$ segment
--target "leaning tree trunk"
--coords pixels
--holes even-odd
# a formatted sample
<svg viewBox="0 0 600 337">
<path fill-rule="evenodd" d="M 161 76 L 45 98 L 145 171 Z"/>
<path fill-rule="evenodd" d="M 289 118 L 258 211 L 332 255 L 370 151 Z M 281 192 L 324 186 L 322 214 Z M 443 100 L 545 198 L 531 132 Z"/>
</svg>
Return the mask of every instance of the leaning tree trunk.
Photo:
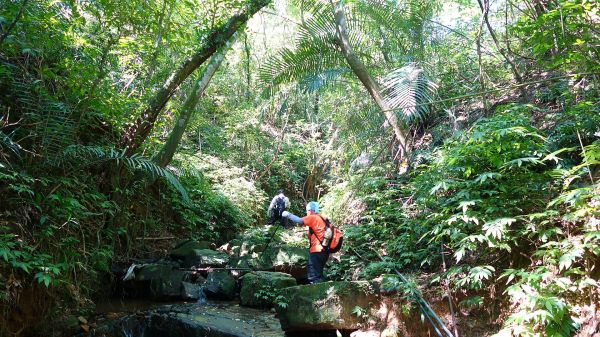
<svg viewBox="0 0 600 337">
<path fill-rule="evenodd" d="M 340 47 L 344 56 L 353 72 L 357 76 L 384 114 L 389 124 L 392 126 L 394 133 L 400 144 L 403 154 L 406 155 L 407 149 L 407 138 L 408 132 L 406 126 L 400 126 L 398 121 L 392 109 L 385 101 L 377 83 L 370 75 L 366 67 L 354 52 L 349 42 L 347 31 L 343 0 L 340 0 L 335 6 L 332 0 L 329 1 L 334 5 L 334 15 L 339 42 Z"/>
<path fill-rule="evenodd" d="M 148 136 L 154 125 L 160 113 L 181 83 L 195 70 L 200 66 L 219 49 L 223 47 L 224 45 L 239 28 L 247 22 L 249 18 L 270 2 L 270 0 L 250 0 L 243 10 L 233 16 L 225 23 L 213 29 L 210 34 L 197 52 L 182 63 L 180 67 L 171 74 L 165 83 L 154 95 L 150 100 L 147 106 L 133 124 L 127 127 L 121 140 L 121 146 L 125 148 L 127 155 L 131 155 L 138 149 Z"/>
<path fill-rule="evenodd" d="M 232 37 L 221 51 L 213 55 L 209 63 L 204 70 L 200 78 L 195 84 L 188 96 L 184 104 L 176 122 L 167 140 L 161 149 L 153 159 L 156 164 L 162 167 L 167 166 L 172 159 L 182 138 L 184 132 L 194 112 L 198 102 L 204 93 L 213 76 L 224 59 L 225 55 L 236 37 Z"/>
</svg>

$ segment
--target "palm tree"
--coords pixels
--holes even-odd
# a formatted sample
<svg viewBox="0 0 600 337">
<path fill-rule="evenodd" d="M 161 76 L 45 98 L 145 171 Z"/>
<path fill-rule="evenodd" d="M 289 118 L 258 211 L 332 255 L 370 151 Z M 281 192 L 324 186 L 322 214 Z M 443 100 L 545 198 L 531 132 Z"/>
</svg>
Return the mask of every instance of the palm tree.
<svg viewBox="0 0 600 337">
<path fill-rule="evenodd" d="M 398 35 L 400 31 L 409 30 L 416 25 L 414 15 L 410 13 L 410 20 L 406 18 L 405 8 L 401 8 L 393 3 L 382 1 L 356 1 L 347 6 L 341 0 L 336 3 L 330 0 L 329 3 L 317 2 L 309 8 L 310 18 L 302 21 L 294 48 L 283 48 L 261 66 L 260 75 L 261 82 L 274 87 L 287 82 L 298 82 L 305 91 L 317 90 L 323 86 L 335 83 L 340 77 L 352 75 L 358 78 L 385 117 L 400 145 L 403 155 L 409 151 L 409 130 L 411 126 L 420 121 L 427 112 L 427 102 L 430 102 L 436 87 L 416 62 L 402 62 L 400 67 L 393 69 L 378 80 L 372 75 L 372 69 L 395 67 L 395 60 L 402 58 L 392 56 L 410 51 L 402 43 L 390 42 L 389 33 Z M 406 33 L 416 38 L 414 51 L 422 51 L 422 37 L 418 34 Z M 383 53 L 383 59 L 378 60 L 374 55 Z M 384 40 L 383 44 L 373 42 Z"/>
</svg>

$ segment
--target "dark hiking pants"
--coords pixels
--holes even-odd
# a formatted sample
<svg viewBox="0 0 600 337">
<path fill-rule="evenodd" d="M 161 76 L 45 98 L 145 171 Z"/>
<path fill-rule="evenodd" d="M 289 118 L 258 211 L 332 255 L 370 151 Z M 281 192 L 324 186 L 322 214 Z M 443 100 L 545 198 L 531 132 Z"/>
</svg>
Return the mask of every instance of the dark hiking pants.
<svg viewBox="0 0 600 337">
<path fill-rule="evenodd" d="M 323 282 L 323 270 L 329 256 L 328 252 L 318 252 L 316 253 L 310 253 L 308 263 L 308 280 L 311 284 Z"/>
</svg>

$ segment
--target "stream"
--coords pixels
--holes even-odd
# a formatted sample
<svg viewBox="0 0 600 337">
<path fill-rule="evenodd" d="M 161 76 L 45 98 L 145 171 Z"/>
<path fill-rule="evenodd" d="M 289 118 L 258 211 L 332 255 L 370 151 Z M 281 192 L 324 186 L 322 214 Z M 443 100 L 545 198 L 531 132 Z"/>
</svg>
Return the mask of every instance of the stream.
<svg viewBox="0 0 600 337">
<path fill-rule="evenodd" d="M 254 336 L 273 337 L 286 336 L 273 312 L 240 306 L 237 301 L 216 301 L 203 299 L 197 302 L 183 302 L 166 304 L 142 300 L 120 300 L 116 299 L 97 304 L 97 311 L 100 317 L 97 323 L 97 327 L 91 336 L 120 337 L 156 337 L 161 336 L 192 337 L 250 337 Z"/>
</svg>

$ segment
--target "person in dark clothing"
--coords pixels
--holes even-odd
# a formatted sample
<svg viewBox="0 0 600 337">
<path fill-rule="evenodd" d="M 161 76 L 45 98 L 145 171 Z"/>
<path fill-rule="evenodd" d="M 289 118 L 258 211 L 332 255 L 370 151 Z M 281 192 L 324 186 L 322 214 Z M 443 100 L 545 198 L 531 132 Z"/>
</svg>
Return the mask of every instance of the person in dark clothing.
<svg viewBox="0 0 600 337">
<path fill-rule="evenodd" d="M 300 218 L 286 211 L 282 212 L 282 217 L 288 218 L 294 222 L 300 224 L 307 226 L 309 229 L 309 243 L 310 241 L 308 268 L 308 280 L 311 284 L 323 282 L 323 270 L 329 257 L 327 250 L 321 243 L 324 239 L 326 228 L 326 224 L 324 218 L 319 214 L 320 212 L 318 203 L 313 201 L 308 203 L 306 207 L 307 214 L 304 218 Z"/>
<path fill-rule="evenodd" d="M 287 210 L 290 206 L 290 202 L 288 198 L 284 194 L 284 190 L 280 189 L 277 194 L 272 200 L 269 206 L 268 210 L 268 214 L 269 218 L 266 224 L 272 225 L 279 220 L 281 225 L 285 228 L 287 227 L 287 218 L 282 217 L 282 213 Z"/>
</svg>

